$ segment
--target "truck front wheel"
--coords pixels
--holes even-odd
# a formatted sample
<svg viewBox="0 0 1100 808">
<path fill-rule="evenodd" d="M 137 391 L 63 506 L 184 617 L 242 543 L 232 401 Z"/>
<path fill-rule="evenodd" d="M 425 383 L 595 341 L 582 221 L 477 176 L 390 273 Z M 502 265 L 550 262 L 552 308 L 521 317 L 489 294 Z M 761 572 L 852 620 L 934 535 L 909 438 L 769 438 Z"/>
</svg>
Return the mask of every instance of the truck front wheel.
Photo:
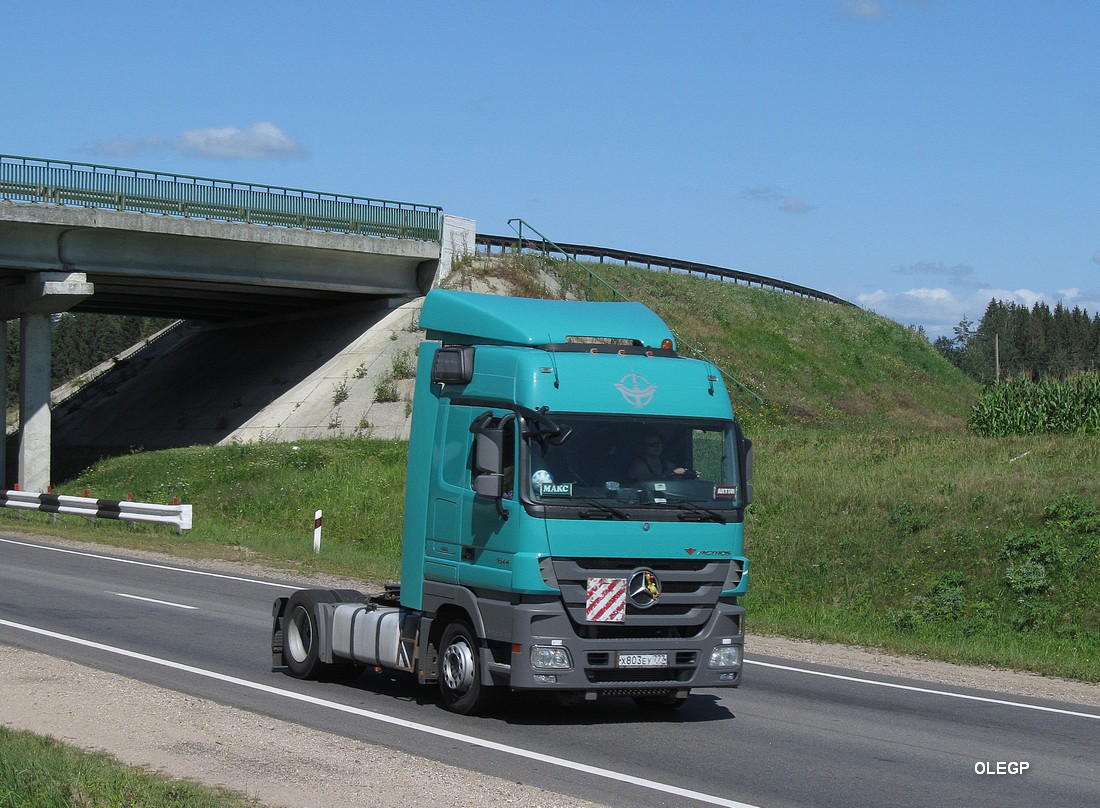
<svg viewBox="0 0 1100 808">
<path fill-rule="evenodd" d="M 283 659 L 290 673 L 297 678 L 306 679 L 318 678 L 327 666 L 318 657 L 318 648 L 319 634 L 317 627 L 319 599 L 314 591 L 304 590 L 295 593 L 288 602 L 284 620 L 284 642 Z"/>
<path fill-rule="evenodd" d="M 441 640 L 439 683 L 443 706 L 450 711 L 465 715 L 472 715 L 483 711 L 489 702 L 492 688 L 484 685 L 481 677 L 477 639 L 473 630 L 466 620 L 458 619 L 449 623 L 444 629 Z"/>
</svg>

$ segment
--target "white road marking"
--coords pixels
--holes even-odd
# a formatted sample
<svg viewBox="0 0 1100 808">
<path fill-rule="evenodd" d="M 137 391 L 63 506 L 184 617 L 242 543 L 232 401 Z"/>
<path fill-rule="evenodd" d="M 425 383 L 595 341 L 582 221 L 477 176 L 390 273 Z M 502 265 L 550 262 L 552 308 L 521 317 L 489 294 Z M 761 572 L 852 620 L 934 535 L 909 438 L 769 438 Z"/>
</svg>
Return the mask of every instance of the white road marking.
<svg viewBox="0 0 1100 808">
<path fill-rule="evenodd" d="M 129 594 L 116 592 L 112 593 L 119 597 L 167 606 L 177 608 L 189 610 L 197 610 L 198 607 L 172 602 Z"/>
<path fill-rule="evenodd" d="M 0 537 L 0 542 L 49 551 L 80 556 L 119 563 L 154 568 L 183 573 L 256 584 L 288 590 L 293 590 L 301 587 L 291 584 L 283 584 L 257 579 L 187 568 L 181 568 L 161 564 L 114 557 L 99 554 L 25 542 Z"/>
<path fill-rule="evenodd" d="M 31 626 L 0 619 L 0 625 L 38 635 L 188 673 L 283 698 L 333 710 L 470 745 L 635 786 L 724 808 L 760 808 L 753 805 L 601 768 L 554 756 L 402 719 L 307 695 L 284 690 L 248 680 L 148 655 Z"/>
<path fill-rule="evenodd" d="M 850 682 L 881 687 L 999 705 L 1047 712 L 1076 717 L 1100 720 L 1100 715 L 1001 699 L 977 696 L 916 686 L 906 685 L 800 668 L 791 666 L 746 659 L 747 664 Z"/>
</svg>

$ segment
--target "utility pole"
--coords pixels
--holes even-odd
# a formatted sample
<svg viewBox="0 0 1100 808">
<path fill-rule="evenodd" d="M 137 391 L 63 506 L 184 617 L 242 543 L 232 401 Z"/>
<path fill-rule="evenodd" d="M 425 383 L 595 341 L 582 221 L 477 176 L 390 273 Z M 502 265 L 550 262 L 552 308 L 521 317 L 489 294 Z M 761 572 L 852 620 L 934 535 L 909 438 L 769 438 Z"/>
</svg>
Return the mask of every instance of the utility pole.
<svg viewBox="0 0 1100 808">
<path fill-rule="evenodd" d="M 996 384 L 999 385 L 1001 372 L 1000 370 L 999 349 L 999 333 L 995 331 L 995 372 Z"/>
</svg>

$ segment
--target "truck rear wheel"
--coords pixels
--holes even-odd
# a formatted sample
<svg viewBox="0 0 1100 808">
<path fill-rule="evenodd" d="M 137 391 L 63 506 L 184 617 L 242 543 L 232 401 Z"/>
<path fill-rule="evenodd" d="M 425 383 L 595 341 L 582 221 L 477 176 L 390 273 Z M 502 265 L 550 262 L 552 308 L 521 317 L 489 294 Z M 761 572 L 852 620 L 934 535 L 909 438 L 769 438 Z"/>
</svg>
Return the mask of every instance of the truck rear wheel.
<svg viewBox="0 0 1100 808">
<path fill-rule="evenodd" d="M 489 703 L 492 688 L 485 685 L 481 676 L 477 638 L 472 628 L 465 619 L 457 619 L 445 626 L 440 643 L 439 674 L 439 684 L 443 705 L 448 710 L 465 715 L 472 715 L 483 711 Z"/>
<path fill-rule="evenodd" d="M 318 612 L 318 604 L 323 602 L 318 592 L 304 590 L 294 593 L 287 604 L 284 621 L 284 640 L 283 659 L 290 673 L 297 678 L 306 679 L 317 679 L 328 666 L 318 658 L 319 633 L 317 628 Z"/>
</svg>

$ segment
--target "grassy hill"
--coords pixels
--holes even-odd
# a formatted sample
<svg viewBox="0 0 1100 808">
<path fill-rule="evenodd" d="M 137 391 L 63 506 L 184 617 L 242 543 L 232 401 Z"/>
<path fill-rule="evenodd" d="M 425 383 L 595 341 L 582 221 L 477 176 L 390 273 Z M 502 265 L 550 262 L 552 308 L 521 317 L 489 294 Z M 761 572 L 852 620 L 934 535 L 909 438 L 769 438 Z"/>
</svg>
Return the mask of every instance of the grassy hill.
<svg viewBox="0 0 1100 808">
<path fill-rule="evenodd" d="M 847 429 L 885 428 L 907 432 L 959 431 L 981 389 L 941 356 L 927 340 L 895 322 L 863 310 L 760 288 L 683 275 L 618 265 L 548 261 L 529 255 L 468 262 L 459 266 L 451 284 L 470 287 L 480 278 L 506 293 L 534 297 L 555 296 L 543 282 L 542 267 L 547 264 L 566 291 L 581 297 L 597 295 L 608 300 L 607 287 L 584 276 L 585 266 L 628 299 L 644 303 L 663 317 L 681 340 L 689 343 L 766 402 L 761 414 L 753 397 L 733 389 L 740 416 L 750 423 L 838 426 Z"/>
<path fill-rule="evenodd" d="M 980 438 L 965 433 L 965 416 L 981 391 L 910 330 L 868 312 L 754 288 L 632 268 L 602 266 L 604 280 L 659 312 L 679 335 L 765 399 L 761 408 L 751 396 L 738 396 L 738 408 L 756 445 L 756 500 L 746 520 L 752 579 L 747 603 L 750 631 L 855 643 L 961 661 L 1000 665 L 1100 682 L 1100 474 L 1100 441 L 1085 437 Z M 173 497 L 195 504 L 195 529 L 182 539 L 157 528 L 84 524 L 83 519 L 46 527 L 38 516 L 23 516 L 21 527 L 67 531 L 84 538 L 155 547 L 192 555 L 256 559 L 305 570 L 320 569 L 372 579 L 396 578 L 406 446 L 379 441 L 326 441 L 301 445 L 254 444 L 137 454 L 102 463 L 62 486 L 61 491 L 167 502 Z M 558 266 L 559 279 L 539 275 L 537 258 L 499 263 L 470 262 L 452 279 L 456 286 L 482 284 L 530 297 L 589 283 L 572 268 Z M 313 511 L 325 512 L 325 537 L 321 556 L 312 555 Z"/>
</svg>

